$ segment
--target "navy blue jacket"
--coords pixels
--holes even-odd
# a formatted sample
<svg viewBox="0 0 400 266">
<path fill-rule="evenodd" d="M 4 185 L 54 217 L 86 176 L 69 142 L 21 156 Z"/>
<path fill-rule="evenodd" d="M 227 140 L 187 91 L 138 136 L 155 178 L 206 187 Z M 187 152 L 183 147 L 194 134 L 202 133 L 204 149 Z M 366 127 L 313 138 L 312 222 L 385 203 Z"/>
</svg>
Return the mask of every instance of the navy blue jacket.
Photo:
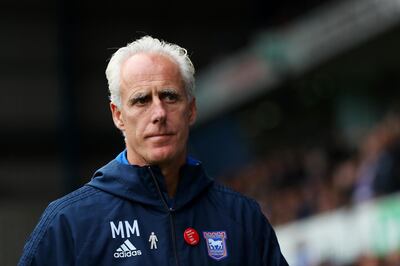
<svg viewBox="0 0 400 266">
<path fill-rule="evenodd" d="M 23 266 L 28 265 L 138 265 L 177 266 L 232 265 L 245 266 L 270 265 L 288 265 L 281 253 L 274 231 L 256 202 L 216 183 L 206 175 L 200 163 L 190 161 L 180 169 L 180 178 L 176 195 L 173 199 L 168 198 L 163 177 L 159 168 L 155 166 L 141 167 L 123 164 L 115 159 L 95 173 L 91 181 L 79 189 L 53 202 L 48 206 L 25 246 L 19 265 Z M 184 235 L 185 229 L 189 229 L 186 242 Z"/>
</svg>

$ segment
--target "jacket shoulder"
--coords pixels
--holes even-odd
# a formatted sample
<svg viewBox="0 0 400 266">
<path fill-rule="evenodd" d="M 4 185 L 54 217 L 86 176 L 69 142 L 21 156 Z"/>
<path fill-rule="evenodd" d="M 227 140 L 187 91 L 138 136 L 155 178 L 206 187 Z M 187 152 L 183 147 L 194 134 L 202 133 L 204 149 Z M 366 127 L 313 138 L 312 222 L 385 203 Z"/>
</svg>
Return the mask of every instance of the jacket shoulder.
<svg viewBox="0 0 400 266">
<path fill-rule="evenodd" d="M 234 190 L 220 183 L 216 182 L 215 181 L 213 185 L 210 189 L 219 197 L 225 200 L 225 201 L 237 203 L 238 201 L 247 206 L 255 210 L 259 210 L 260 209 L 259 205 L 257 201 Z"/>
<path fill-rule="evenodd" d="M 229 188 L 217 182 L 215 182 L 211 188 L 209 194 L 209 198 L 213 203 L 213 205 L 217 207 L 221 213 L 223 213 L 237 224 L 241 226 L 246 226 L 250 224 L 261 224 L 269 226 L 269 222 L 263 214 L 259 205 L 255 200 Z"/>
<path fill-rule="evenodd" d="M 80 202 L 89 198 L 95 194 L 99 193 L 101 191 L 97 189 L 86 185 L 82 187 L 56 200 L 51 202 L 46 209 L 43 215 L 42 219 L 46 217 L 43 216 L 48 216 L 50 220 L 69 207 L 73 206 L 80 203 Z"/>
</svg>

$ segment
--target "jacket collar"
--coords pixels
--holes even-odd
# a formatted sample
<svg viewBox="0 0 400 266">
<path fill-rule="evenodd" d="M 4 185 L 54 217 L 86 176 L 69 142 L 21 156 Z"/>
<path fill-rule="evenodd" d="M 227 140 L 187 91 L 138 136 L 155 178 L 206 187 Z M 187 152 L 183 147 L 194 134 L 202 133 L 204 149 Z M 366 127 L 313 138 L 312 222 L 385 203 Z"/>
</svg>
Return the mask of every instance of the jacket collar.
<svg viewBox="0 0 400 266">
<path fill-rule="evenodd" d="M 214 182 L 206 175 L 200 162 L 192 159 L 188 159 L 185 165 L 180 168 L 180 178 L 178 184 L 176 195 L 172 200 L 168 198 L 165 181 L 160 169 L 156 166 L 145 166 L 127 165 L 116 159 L 96 171 L 92 179 L 88 184 L 104 191 L 117 196 L 162 210 L 167 210 L 166 204 L 171 208 L 178 210 L 182 208 L 200 195 L 208 187 Z"/>
</svg>

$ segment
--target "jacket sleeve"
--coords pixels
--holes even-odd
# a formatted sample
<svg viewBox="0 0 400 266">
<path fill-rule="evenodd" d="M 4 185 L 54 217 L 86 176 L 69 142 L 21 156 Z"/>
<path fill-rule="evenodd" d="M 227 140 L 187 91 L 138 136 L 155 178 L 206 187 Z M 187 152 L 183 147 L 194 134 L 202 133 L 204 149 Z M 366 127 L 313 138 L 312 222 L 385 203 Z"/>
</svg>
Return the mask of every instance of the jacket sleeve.
<svg viewBox="0 0 400 266">
<path fill-rule="evenodd" d="M 263 245 L 262 256 L 262 260 L 263 266 L 288 266 L 288 264 L 286 260 L 281 252 L 279 244 L 274 230 L 265 217 L 264 216 L 264 221 L 266 228 L 264 241 Z"/>
<path fill-rule="evenodd" d="M 256 207 L 256 211 L 254 213 L 254 227 L 257 228 L 255 232 L 259 237 L 259 244 L 261 255 L 261 266 L 289 266 L 281 251 L 276 234 L 272 226 L 266 217 L 264 216 L 258 203 L 255 203 Z"/>
<path fill-rule="evenodd" d="M 49 265 L 55 266 L 60 265 L 73 265 L 74 255 L 73 241 L 70 229 L 66 215 L 60 211 L 60 206 L 55 202 L 49 205 L 41 217 L 39 222 L 30 236 L 24 247 L 23 253 L 17 266 L 28 266 L 38 265 L 42 266 Z"/>
</svg>

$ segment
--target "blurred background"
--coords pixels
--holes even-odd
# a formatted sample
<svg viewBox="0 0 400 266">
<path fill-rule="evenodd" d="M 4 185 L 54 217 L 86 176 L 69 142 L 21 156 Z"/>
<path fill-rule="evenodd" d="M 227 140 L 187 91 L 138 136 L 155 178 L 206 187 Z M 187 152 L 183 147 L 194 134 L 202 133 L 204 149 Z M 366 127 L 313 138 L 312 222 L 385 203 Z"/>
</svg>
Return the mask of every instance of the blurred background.
<svg viewBox="0 0 400 266">
<path fill-rule="evenodd" d="M 0 70 L 1 95 L 0 100 L 0 265 L 16 265 L 24 243 L 49 202 L 88 182 L 95 170 L 114 158 L 124 147 L 120 133 L 114 128 L 109 110 L 107 84 L 104 73 L 109 58 L 116 49 L 146 34 L 179 44 L 187 49 L 197 69 L 197 97 L 200 118 L 190 134 L 190 153 L 203 161 L 210 175 L 232 188 L 256 199 L 276 230 L 282 250 L 290 265 L 341 265 L 354 266 L 377 265 L 400 265 L 400 174 L 400 77 L 398 58 L 400 43 L 400 0 L 350 0 L 212 1 L 163 3 L 114 1 L 110 3 L 71 0 L 43 1 L 19 1 L 3 0 L 0 4 Z"/>
</svg>

